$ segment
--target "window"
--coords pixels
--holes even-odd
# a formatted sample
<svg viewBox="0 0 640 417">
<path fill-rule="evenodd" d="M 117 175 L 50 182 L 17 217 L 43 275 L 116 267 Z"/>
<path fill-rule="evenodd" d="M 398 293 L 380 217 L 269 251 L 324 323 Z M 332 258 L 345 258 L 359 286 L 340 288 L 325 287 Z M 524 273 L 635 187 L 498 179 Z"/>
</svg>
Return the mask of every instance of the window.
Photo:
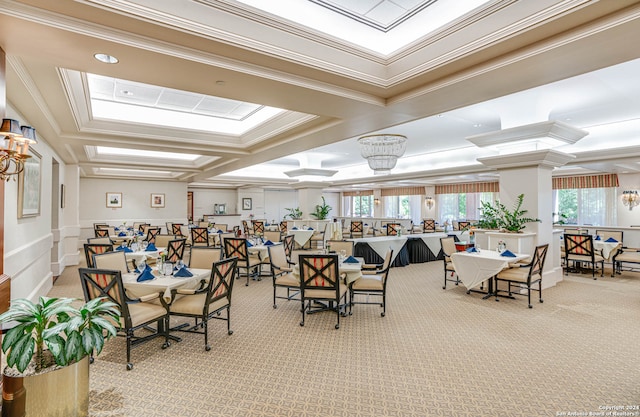
<svg viewBox="0 0 640 417">
<path fill-rule="evenodd" d="M 481 192 L 477 193 L 439 194 L 438 200 L 440 217 L 443 222 L 447 220 L 450 222 L 460 220 L 479 220 L 481 212 L 480 208 L 483 202 L 493 202 L 497 196 L 497 193 L 491 192 Z"/>
<path fill-rule="evenodd" d="M 554 220 L 562 220 L 567 224 L 604 226 L 617 224 L 616 209 L 616 188 L 612 187 L 600 188 L 560 189 L 554 190 L 553 198 L 554 202 Z"/>
<path fill-rule="evenodd" d="M 343 215 L 349 217 L 373 217 L 373 195 L 358 195 L 356 196 L 347 196 L 343 197 Z"/>
<path fill-rule="evenodd" d="M 402 195 L 398 196 L 388 196 L 384 197 L 384 201 L 385 217 L 390 218 L 394 218 L 411 219 L 414 223 L 419 224 L 421 221 L 421 206 L 424 196 L 422 195 Z"/>
</svg>

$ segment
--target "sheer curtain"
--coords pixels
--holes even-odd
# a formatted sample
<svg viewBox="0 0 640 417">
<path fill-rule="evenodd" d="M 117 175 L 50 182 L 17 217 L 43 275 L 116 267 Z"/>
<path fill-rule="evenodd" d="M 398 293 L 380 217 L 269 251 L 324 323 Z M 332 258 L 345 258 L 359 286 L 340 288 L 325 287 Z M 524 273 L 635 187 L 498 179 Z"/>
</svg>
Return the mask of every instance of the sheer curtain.
<svg viewBox="0 0 640 417">
<path fill-rule="evenodd" d="M 616 188 L 609 187 L 607 188 L 584 188 L 578 190 L 578 223 L 584 225 L 605 226 L 617 224 L 616 205 Z"/>
<path fill-rule="evenodd" d="M 352 215 L 352 203 L 353 197 L 349 196 L 344 196 L 346 197 L 343 197 L 342 211 L 342 215 L 346 217 L 351 217 Z"/>
</svg>

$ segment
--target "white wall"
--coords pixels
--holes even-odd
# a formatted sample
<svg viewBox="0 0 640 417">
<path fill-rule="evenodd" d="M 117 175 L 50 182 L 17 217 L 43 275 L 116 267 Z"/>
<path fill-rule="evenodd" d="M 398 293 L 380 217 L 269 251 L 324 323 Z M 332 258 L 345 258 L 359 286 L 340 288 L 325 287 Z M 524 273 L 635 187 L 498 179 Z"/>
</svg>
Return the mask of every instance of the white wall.
<svg viewBox="0 0 640 417">
<path fill-rule="evenodd" d="M 163 226 L 162 233 L 166 233 L 165 222 L 187 223 L 187 183 L 183 182 L 133 180 L 123 179 L 106 179 L 80 178 L 80 211 L 81 243 L 93 234 L 93 223 L 102 222 L 112 225 L 118 225 L 124 222 L 131 224 L 135 221 L 144 221 L 152 225 Z M 122 208 L 106 208 L 106 194 L 113 192 L 122 193 Z M 151 208 L 151 194 L 159 194 L 165 194 L 165 208 Z"/>
<path fill-rule="evenodd" d="M 53 160 L 62 161 L 48 145 L 45 137 L 38 135 L 38 142 L 33 147 L 41 156 L 40 215 L 18 219 L 18 182 L 11 180 L 5 184 L 4 243 L 4 272 L 11 277 L 11 298 L 28 298 L 33 300 L 42 295 L 46 295 L 52 286 L 53 268 L 55 264 L 56 275 L 67 265 L 73 264 L 78 255 L 77 248 L 68 248 L 64 241 L 72 239 L 77 231 L 72 220 L 68 222 L 64 215 L 64 209 L 52 205 L 57 203 L 59 184 L 65 181 L 66 166 L 60 162 L 57 169 L 57 174 L 53 175 Z M 6 116 L 20 121 L 25 126 L 30 122 L 24 118 L 9 103 Z"/>
<path fill-rule="evenodd" d="M 205 215 L 214 214 L 214 204 L 226 204 L 226 214 L 238 214 L 237 200 L 238 192 L 234 189 L 188 189 L 193 192 L 194 216 L 194 221 L 196 221 Z"/>
<path fill-rule="evenodd" d="M 294 208 L 298 206 L 298 196 L 296 190 L 265 190 L 264 194 L 265 210 L 265 217 L 270 223 L 273 219 L 277 222 L 282 221 L 285 215 L 289 213 L 285 208 Z"/>
<path fill-rule="evenodd" d="M 617 199 L 617 225 L 621 227 L 627 227 L 640 225 L 640 206 L 637 206 L 631 210 L 622 203 L 622 192 L 627 190 L 640 192 L 640 174 L 618 174 L 619 185 Z"/>
</svg>

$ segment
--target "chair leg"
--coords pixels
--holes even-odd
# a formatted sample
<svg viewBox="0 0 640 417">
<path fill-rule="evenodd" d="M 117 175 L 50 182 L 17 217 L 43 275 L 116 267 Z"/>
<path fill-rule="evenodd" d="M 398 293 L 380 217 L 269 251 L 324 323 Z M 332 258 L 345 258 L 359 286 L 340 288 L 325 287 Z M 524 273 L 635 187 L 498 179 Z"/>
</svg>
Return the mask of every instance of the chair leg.
<svg viewBox="0 0 640 417">
<path fill-rule="evenodd" d="M 383 318 L 386 314 L 386 292 L 383 292 L 382 296 L 383 300 L 382 304 L 383 310 L 381 314 L 381 315 Z"/>
<path fill-rule="evenodd" d="M 543 303 L 542 294 L 541 280 L 537 283 L 539 283 L 539 302 L 542 303 Z"/>
<path fill-rule="evenodd" d="M 133 364 L 132 364 L 130 359 L 131 353 L 131 343 L 133 335 L 133 331 L 131 330 L 127 330 L 126 337 L 126 350 L 127 362 L 126 369 L 129 370 L 133 369 Z"/>
<path fill-rule="evenodd" d="M 304 299 L 301 294 L 301 307 L 302 319 L 300 323 L 300 326 L 304 326 L 305 320 L 305 310 Z"/>
<path fill-rule="evenodd" d="M 210 345 L 208 343 L 208 321 L 207 317 L 204 317 L 203 320 L 203 327 L 205 346 L 205 351 L 210 351 L 211 349 Z"/>
<path fill-rule="evenodd" d="M 275 309 L 277 308 L 276 299 L 276 287 L 274 284 L 273 289 L 273 308 Z"/>
<path fill-rule="evenodd" d="M 531 308 L 532 308 L 531 299 L 531 290 L 530 285 L 527 285 L 528 307 Z"/>
</svg>

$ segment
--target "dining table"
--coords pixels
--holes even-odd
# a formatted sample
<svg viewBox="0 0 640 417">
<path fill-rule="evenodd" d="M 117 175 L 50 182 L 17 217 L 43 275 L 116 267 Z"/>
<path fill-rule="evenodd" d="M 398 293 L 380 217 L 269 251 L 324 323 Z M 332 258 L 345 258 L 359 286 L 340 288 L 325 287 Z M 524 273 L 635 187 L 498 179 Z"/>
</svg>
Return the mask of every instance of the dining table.
<svg viewBox="0 0 640 417">
<path fill-rule="evenodd" d="M 344 274 L 344 283 L 349 285 L 358 279 L 362 277 L 362 266 L 364 263 L 364 259 L 359 257 L 354 258 L 359 262 L 348 262 L 340 261 L 338 265 L 338 270 L 340 274 Z M 295 264 L 292 269 L 292 273 L 295 277 L 299 278 L 299 268 L 298 264 Z"/>
<path fill-rule="evenodd" d="M 139 274 L 138 272 L 130 272 L 122 275 L 123 284 L 129 297 L 136 298 L 153 293 L 162 292 L 163 298 L 167 303 L 171 303 L 171 290 L 177 288 L 183 288 L 190 289 L 197 288 L 202 279 L 208 279 L 211 274 L 211 270 L 207 269 L 189 268 L 188 271 L 192 273 L 192 277 L 175 277 L 172 275 L 164 275 L 159 272 L 157 268 L 153 268 L 152 272 L 155 277 L 153 280 L 141 281 L 137 281 Z"/>
<path fill-rule="evenodd" d="M 612 256 L 616 254 L 618 249 L 622 247 L 622 242 L 614 241 L 616 242 L 610 242 L 603 240 L 593 239 L 593 247 L 596 252 L 600 252 L 605 260 L 605 261 L 609 262 Z"/>
<path fill-rule="evenodd" d="M 315 232 L 315 229 L 289 229 L 287 233 L 289 235 L 294 235 L 294 242 L 301 248 L 306 246 Z"/>
<path fill-rule="evenodd" d="M 156 259 L 161 256 L 162 253 L 167 249 L 163 247 L 159 247 L 154 250 L 138 250 L 130 252 L 125 252 L 125 256 L 127 260 L 133 260 L 137 265 L 141 263 L 141 261 L 145 261 L 148 259 Z"/>
<path fill-rule="evenodd" d="M 407 240 L 407 236 L 378 236 L 376 237 L 354 238 L 345 240 L 354 241 L 354 256 L 364 258 L 366 263 L 373 264 L 383 264 L 388 248 L 393 250 L 393 256 L 390 264 L 395 267 L 400 266 L 405 266 L 409 264 L 409 259 L 406 247 Z"/>
<path fill-rule="evenodd" d="M 514 257 L 505 256 L 498 251 L 486 249 L 474 252 L 470 252 L 464 251 L 451 254 L 451 261 L 458 277 L 465 287 L 470 291 L 489 279 L 489 289 L 486 296 L 492 295 L 492 278 L 502 270 L 509 267 L 509 263 L 514 263 L 529 258 L 530 254 L 513 253 Z"/>
</svg>

